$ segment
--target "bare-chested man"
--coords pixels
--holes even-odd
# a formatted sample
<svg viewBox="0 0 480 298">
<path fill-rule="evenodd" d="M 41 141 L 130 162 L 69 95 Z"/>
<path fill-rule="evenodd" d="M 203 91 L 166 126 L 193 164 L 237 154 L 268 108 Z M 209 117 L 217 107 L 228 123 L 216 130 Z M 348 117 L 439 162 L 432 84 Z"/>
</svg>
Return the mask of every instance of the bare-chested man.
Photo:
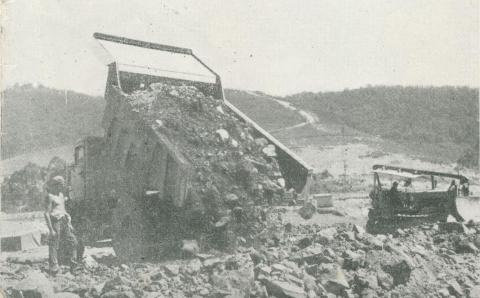
<svg viewBox="0 0 480 298">
<path fill-rule="evenodd" d="M 49 238 L 49 258 L 50 274 L 56 274 L 59 269 L 59 251 L 60 247 L 65 248 L 65 254 L 71 269 L 74 269 L 76 262 L 76 254 L 77 240 L 73 232 L 70 217 L 65 208 L 65 201 L 69 199 L 64 194 L 65 182 L 62 176 L 56 176 L 49 181 L 47 188 L 47 192 L 45 218 L 50 233 Z"/>
</svg>

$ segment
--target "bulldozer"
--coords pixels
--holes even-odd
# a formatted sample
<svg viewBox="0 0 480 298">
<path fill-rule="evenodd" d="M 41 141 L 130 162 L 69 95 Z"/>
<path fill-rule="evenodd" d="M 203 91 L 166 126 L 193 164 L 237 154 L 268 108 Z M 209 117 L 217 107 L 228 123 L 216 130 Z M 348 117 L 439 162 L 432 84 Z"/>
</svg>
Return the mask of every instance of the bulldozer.
<svg viewBox="0 0 480 298">
<path fill-rule="evenodd" d="M 469 179 L 464 175 L 430 171 L 386 165 L 373 165 L 373 188 L 369 195 L 371 201 L 366 228 L 369 233 L 391 233 L 397 230 L 426 223 L 445 222 L 450 217 L 454 220 L 462 222 L 473 218 L 468 210 L 471 201 L 478 202 L 479 198 L 472 195 L 469 189 Z"/>
<path fill-rule="evenodd" d="M 99 33 L 93 36 L 98 43 L 108 69 L 105 96 L 106 105 L 102 122 L 105 133 L 100 137 L 89 136 L 79 141 L 75 147 L 73 164 L 70 168 L 68 177 L 72 205 L 70 209 L 73 223 L 86 243 L 111 237 L 115 252 L 119 257 L 130 260 L 136 260 L 162 251 L 162 246 L 169 246 L 178 241 L 171 236 L 184 225 L 182 221 L 190 214 L 181 211 L 191 207 L 185 205 L 191 184 L 193 168 L 189 156 L 177 148 L 170 137 L 146 124 L 126 103 L 129 95 L 156 83 L 178 86 L 185 85 L 194 86 L 204 94 L 220 101 L 239 122 L 248 123 L 256 137 L 262 138 L 275 148 L 276 158 L 287 189 L 294 189 L 299 198 L 308 198 L 314 170 L 299 157 L 232 104 L 225 97 L 220 76 L 195 55 L 191 49 L 183 48 Z"/>
</svg>

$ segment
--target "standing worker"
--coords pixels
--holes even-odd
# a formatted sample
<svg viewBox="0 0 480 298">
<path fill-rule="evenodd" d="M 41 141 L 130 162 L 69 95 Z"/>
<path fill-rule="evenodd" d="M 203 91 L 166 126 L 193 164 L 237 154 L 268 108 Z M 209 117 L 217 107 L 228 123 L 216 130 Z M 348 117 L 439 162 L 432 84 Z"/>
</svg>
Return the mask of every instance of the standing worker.
<svg viewBox="0 0 480 298">
<path fill-rule="evenodd" d="M 448 193 L 447 210 L 446 209 L 447 214 L 451 214 L 456 220 L 458 222 L 463 222 L 464 218 L 460 215 L 457 209 L 456 203 L 457 191 L 458 191 L 457 186 L 455 180 L 452 180 L 447 192 Z"/>
<path fill-rule="evenodd" d="M 69 197 L 64 196 L 65 182 L 64 178 L 60 176 L 56 176 L 47 183 L 47 190 L 48 194 L 46 200 L 46 209 L 44 214 L 49 231 L 49 266 L 50 274 L 55 275 L 59 270 L 59 255 L 60 247 L 65 248 L 64 255 L 68 258 L 68 262 L 71 270 L 75 269 L 77 256 L 76 255 L 77 240 L 73 232 L 70 215 L 66 211 L 65 206 L 65 202 Z"/>
<path fill-rule="evenodd" d="M 405 180 L 404 185 L 404 192 L 406 193 L 405 197 L 406 199 L 404 203 L 405 204 L 410 208 L 414 208 L 414 206 L 413 206 L 415 202 L 413 195 L 413 194 L 415 191 L 412 184 L 412 179 L 409 178 Z"/>
<path fill-rule="evenodd" d="M 460 188 L 462 195 L 466 197 L 469 196 L 470 193 L 469 188 L 469 184 L 468 179 L 464 178 L 463 177 L 460 181 L 461 188 Z"/>
<path fill-rule="evenodd" d="M 398 182 L 396 181 L 394 181 L 389 191 L 389 196 L 394 206 L 403 207 L 404 207 L 404 204 L 400 197 L 400 195 L 398 189 Z"/>
</svg>

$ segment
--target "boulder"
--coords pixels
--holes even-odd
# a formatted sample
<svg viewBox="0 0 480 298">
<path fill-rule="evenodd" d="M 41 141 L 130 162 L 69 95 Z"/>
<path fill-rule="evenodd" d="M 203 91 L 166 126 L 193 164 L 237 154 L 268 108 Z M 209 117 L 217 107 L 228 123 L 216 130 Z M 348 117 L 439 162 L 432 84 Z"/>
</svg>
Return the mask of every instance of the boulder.
<svg viewBox="0 0 480 298">
<path fill-rule="evenodd" d="M 343 271 L 339 266 L 334 266 L 334 269 L 330 272 L 329 272 L 327 277 L 326 279 L 322 278 L 324 280 L 323 284 L 326 290 L 327 291 L 334 294 L 339 296 L 344 294 L 345 290 L 350 287 L 344 272 Z"/>
<path fill-rule="evenodd" d="M 51 297 L 56 298 L 79 298 L 81 297 L 76 294 L 68 292 L 60 292 L 55 294 Z"/>
<path fill-rule="evenodd" d="M 439 227 L 440 231 L 449 232 L 465 233 L 466 234 L 468 233 L 468 229 L 463 223 L 454 221 L 456 222 L 443 222 L 439 224 Z"/>
<path fill-rule="evenodd" d="M 384 248 L 383 247 L 384 244 L 382 239 L 378 237 L 372 236 L 374 237 L 368 237 L 367 240 L 368 243 L 372 248 L 380 250 Z"/>
<path fill-rule="evenodd" d="M 387 264 L 383 266 L 383 270 L 388 273 L 392 276 L 394 281 L 394 285 L 402 284 L 406 284 L 409 281 L 411 273 L 413 269 L 406 260 L 402 259 L 394 258 L 396 259 L 393 259 Z"/>
<path fill-rule="evenodd" d="M 287 267 L 282 264 L 277 264 L 279 263 L 275 264 L 274 264 L 271 266 L 272 272 L 277 271 L 283 273 L 288 273 L 290 271 Z"/>
<path fill-rule="evenodd" d="M 106 282 L 105 283 L 101 291 L 103 293 L 111 292 L 127 286 L 127 287 L 130 286 L 131 282 L 127 279 L 119 275 L 115 276 L 117 277 L 111 279 Z"/>
<path fill-rule="evenodd" d="M 131 291 L 113 290 L 100 295 L 102 296 L 99 297 L 104 298 L 136 298 L 135 294 Z"/>
<path fill-rule="evenodd" d="M 334 237 L 337 233 L 337 230 L 334 228 L 333 227 L 329 228 L 323 229 L 317 232 L 316 237 L 318 242 L 322 244 L 328 244 L 332 242 L 334 238 Z"/>
<path fill-rule="evenodd" d="M 200 251 L 199 245 L 198 244 L 196 240 L 182 240 L 181 249 L 182 252 L 184 256 L 193 256 L 199 253 Z"/>
<path fill-rule="evenodd" d="M 476 235 L 475 239 L 474 237 L 473 243 L 474 243 L 476 247 L 480 249 L 480 235 Z"/>
<path fill-rule="evenodd" d="M 462 288 L 458 283 L 457 281 L 452 279 L 447 282 L 448 286 L 448 291 L 449 289 L 450 294 L 456 297 L 464 297 L 464 293 Z"/>
<path fill-rule="evenodd" d="M 299 215 L 304 219 L 306 220 L 311 219 L 316 212 L 316 208 L 312 203 L 308 202 L 298 210 Z"/>
<path fill-rule="evenodd" d="M 359 253 L 362 251 L 354 252 L 350 250 L 346 250 L 343 254 L 342 256 L 344 259 L 344 268 L 347 269 L 351 270 L 355 270 L 366 265 L 365 256 L 363 253 Z"/>
<path fill-rule="evenodd" d="M 474 297 L 480 297 L 480 285 L 477 285 L 473 287 L 469 290 L 469 297 L 473 298 Z"/>
<path fill-rule="evenodd" d="M 463 239 L 456 244 L 456 251 L 460 253 L 474 253 L 478 252 L 479 249 L 471 242 L 467 239 Z"/>
<path fill-rule="evenodd" d="M 129 266 L 125 264 L 121 264 L 120 267 L 122 271 L 126 271 L 129 270 Z"/>
<path fill-rule="evenodd" d="M 272 268 L 268 266 L 264 265 L 257 265 L 254 270 L 257 274 L 257 275 L 262 274 L 265 276 L 270 276 L 270 275 L 272 272 Z"/>
<path fill-rule="evenodd" d="M 93 269 L 99 266 L 98 263 L 91 255 L 87 254 L 83 257 L 83 259 L 82 261 L 84 266 L 89 269 Z"/>
<path fill-rule="evenodd" d="M 262 151 L 266 156 L 271 157 L 275 157 L 277 156 L 276 151 L 276 149 L 274 145 L 272 144 L 270 144 L 268 145 L 262 149 Z"/>
<path fill-rule="evenodd" d="M 394 281 L 392 276 L 382 270 L 378 270 L 377 273 L 377 281 L 379 286 L 386 290 L 388 290 L 392 289 L 394 285 Z"/>
<path fill-rule="evenodd" d="M 229 293 L 228 297 L 247 297 L 250 292 L 253 288 L 254 282 L 254 275 L 253 268 L 245 267 L 240 269 L 234 270 L 224 270 L 220 272 L 213 273 L 211 276 L 211 282 L 215 289 Z"/>
<path fill-rule="evenodd" d="M 219 113 L 224 114 L 225 114 L 224 110 L 223 110 L 222 106 L 217 106 L 216 109 Z"/>
<path fill-rule="evenodd" d="M 363 272 L 358 272 L 355 276 L 354 280 L 356 285 L 360 288 L 365 289 L 363 288 L 377 289 L 379 285 L 378 286 L 378 282 L 377 275 L 367 273 Z"/>
<path fill-rule="evenodd" d="M 360 293 L 360 297 L 365 298 L 374 298 L 378 297 L 378 296 L 374 290 L 370 288 L 363 288 Z M 352 297 L 354 296 L 349 296 Z"/>
<path fill-rule="evenodd" d="M 166 273 L 171 276 L 175 276 L 179 274 L 180 266 L 175 264 L 166 264 L 168 265 L 164 265 L 163 267 Z"/>
<path fill-rule="evenodd" d="M 365 233 L 365 229 L 362 227 L 356 224 L 354 224 L 353 228 L 353 232 L 357 234 L 363 234 Z"/>
<path fill-rule="evenodd" d="M 54 291 L 53 287 L 51 283 L 45 275 L 39 271 L 35 271 L 27 271 L 25 274 L 26 277 L 15 285 L 13 291 L 16 295 L 20 295 L 15 297 L 25 297 L 46 298 L 53 297 Z"/>
<path fill-rule="evenodd" d="M 224 129 L 218 129 L 216 132 L 216 134 L 218 137 L 222 142 L 226 142 L 229 138 L 230 137 L 228 131 L 227 131 Z"/>
<path fill-rule="evenodd" d="M 330 263 L 334 261 L 331 257 L 325 255 L 324 251 L 323 246 L 317 245 L 311 245 L 313 246 L 309 246 L 302 250 L 290 256 L 290 260 L 299 263 L 304 262 L 308 264 L 313 264 Z"/>
<path fill-rule="evenodd" d="M 313 241 L 311 237 L 305 237 L 296 241 L 296 246 L 300 248 L 301 249 L 303 249 L 311 245 L 312 245 Z"/>
<path fill-rule="evenodd" d="M 210 257 L 212 258 L 207 258 L 204 260 L 203 261 L 203 266 L 207 268 L 212 268 L 222 263 L 222 260 L 220 258 L 216 257 Z"/>
<path fill-rule="evenodd" d="M 449 288 L 443 288 L 439 290 L 438 289 L 438 293 L 440 297 L 444 298 L 448 298 L 450 297 L 450 293 L 448 289 Z"/>
<path fill-rule="evenodd" d="M 188 262 L 183 269 L 186 273 L 191 274 L 197 273 L 201 270 L 202 266 L 202 262 L 198 259 L 197 258 Z"/>
<path fill-rule="evenodd" d="M 270 297 L 271 296 L 282 298 L 303 298 L 307 297 L 306 293 L 303 288 L 288 282 L 275 280 L 266 279 L 265 284 Z"/>
<path fill-rule="evenodd" d="M 172 89 L 168 91 L 168 94 L 173 97 L 178 97 L 180 96 L 179 92 L 175 89 L 172 88 Z"/>
<path fill-rule="evenodd" d="M 263 138 L 256 138 L 254 141 L 256 145 L 260 147 L 264 147 L 268 145 L 269 143 L 267 139 Z"/>
<path fill-rule="evenodd" d="M 307 292 L 312 291 L 317 292 L 319 291 L 315 277 L 312 276 L 306 273 L 305 272 L 303 279 L 303 281 L 304 287 Z"/>
<path fill-rule="evenodd" d="M 268 298 L 268 292 L 265 286 L 259 281 L 255 281 L 254 287 L 252 291 L 253 298 L 254 297 L 263 298 Z"/>
<path fill-rule="evenodd" d="M 237 204 L 238 204 L 239 199 L 237 195 L 232 193 L 230 193 L 225 196 L 225 200 L 228 204 L 233 206 Z"/>
</svg>

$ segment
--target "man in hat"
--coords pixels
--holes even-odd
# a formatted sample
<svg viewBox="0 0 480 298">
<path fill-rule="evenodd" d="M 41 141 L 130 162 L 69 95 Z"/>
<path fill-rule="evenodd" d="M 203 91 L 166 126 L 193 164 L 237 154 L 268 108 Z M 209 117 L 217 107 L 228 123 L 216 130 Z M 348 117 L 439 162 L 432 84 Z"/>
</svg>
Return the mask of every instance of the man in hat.
<svg viewBox="0 0 480 298">
<path fill-rule="evenodd" d="M 65 248 L 65 255 L 68 259 L 70 267 L 73 271 L 76 265 L 76 254 L 77 240 L 73 232 L 70 217 L 65 208 L 65 201 L 69 199 L 64 195 L 65 183 L 64 178 L 60 176 L 54 176 L 47 184 L 47 188 L 46 209 L 44 214 L 49 231 L 49 260 L 50 274 L 55 275 L 59 270 L 59 251 L 60 247 Z"/>
<path fill-rule="evenodd" d="M 402 206 L 403 208 L 403 203 L 400 197 L 400 194 L 398 188 L 398 182 L 396 181 L 394 181 L 389 191 L 389 196 L 392 203 L 396 206 Z"/>
<path fill-rule="evenodd" d="M 455 219 L 458 222 L 463 222 L 464 218 L 459 214 L 456 203 L 456 199 L 458 190 L 455 180 L 452 180 L 450 185 L 447 191 L 448 195 L 448 199 L 446 209 L 447 214 L 451 214 Z"/>
</svg>

